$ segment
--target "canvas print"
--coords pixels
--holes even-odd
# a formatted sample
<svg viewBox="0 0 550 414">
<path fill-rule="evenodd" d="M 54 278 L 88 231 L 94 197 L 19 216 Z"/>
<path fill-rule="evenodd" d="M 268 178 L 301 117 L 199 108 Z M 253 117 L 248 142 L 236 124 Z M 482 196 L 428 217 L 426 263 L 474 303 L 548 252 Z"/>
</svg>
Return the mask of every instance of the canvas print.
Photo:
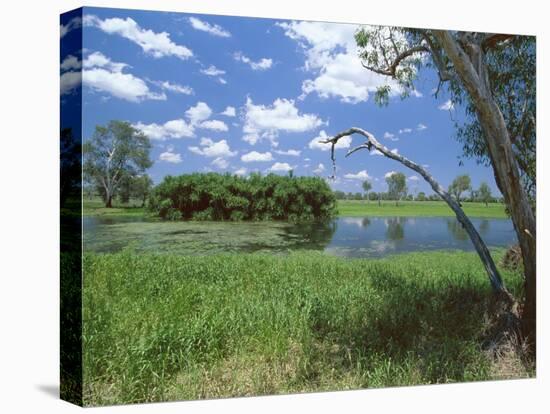
<svg viewBox="0 0 550 414">
<path fill-rule="evenodd" d="M 351 24 L 84 7 L 60 16 L 61 193 L 61 398 L 88 406 L 344 390 L 535 377 L 536 361 L 536 38 L 526 35 L 380 26 L 373 22 Z"/>
</svg>

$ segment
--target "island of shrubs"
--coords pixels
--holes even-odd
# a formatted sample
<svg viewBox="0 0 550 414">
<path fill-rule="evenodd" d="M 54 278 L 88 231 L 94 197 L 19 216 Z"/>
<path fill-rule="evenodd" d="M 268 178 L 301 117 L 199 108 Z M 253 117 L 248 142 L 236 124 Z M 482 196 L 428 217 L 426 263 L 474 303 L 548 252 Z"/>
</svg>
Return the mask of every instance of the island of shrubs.
<svg viewBox="0 0 550 414">
<path fill-rule="evenodd" d="M 275 220 L 304 221 L 329 219 L 336 214 L 336 200 L 332 191 L 324 179 L 317 177 L 297 177 L 292 174 L 281 176 L 274 174 L 263 175 L 254 173 L 247 177 L 228 174 L 208 173 L 195 173 L 177 176 L 166 176 L 162 182 L 154 188 L 149 200 L 149 210 L 163 219 L 174 220 L 226 220 L 230 221 L 247 220 Z"/>
</svg>

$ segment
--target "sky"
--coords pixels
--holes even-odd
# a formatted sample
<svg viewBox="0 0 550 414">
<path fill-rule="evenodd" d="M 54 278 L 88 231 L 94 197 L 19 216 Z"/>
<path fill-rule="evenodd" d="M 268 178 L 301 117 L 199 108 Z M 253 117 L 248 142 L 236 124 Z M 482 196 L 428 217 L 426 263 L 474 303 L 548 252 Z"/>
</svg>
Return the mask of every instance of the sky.
<svg viewBox="0 0 550 414">
<path fill-rule="evenodd" d="M 318 142 L 353 126 L 368 130 L 386 147 L 422 165 L 446 188 L 458 174 L 469 174 L 476 189 L 483 180 L 498 194 L 491 169 L 467 159 L 460 165 L 461 145 L 454 137 L 454 120 L 461 118 L 461 108 L 454 108 L 444 90 L 436 99 L 432 94 L 437 85 L 436 73 L 426 70 L 420 71 L 413 95 L 401 100 L 397 89 L 388 78 L 368 71 L 361 66 L 353 36 L 358 25 L 131 10 L 92 8 L 83 8 L 82 18 L 68 15 L 61 19 L 61 94 L 62 112 L 74 112 L 76 96 L 82 100 L 82 140 L 90 139 L 97 125 L 105 125 L 111 120 L 124 120 L 145 133 L 151 140 L 153 165 L 147 172 L 157 184 L 167 175 L 213 171 L 244 175 L 254 172 L 285 174 L 292 168 L 295 175 L 316 175 L 324 177 L 335 190 L 358 192 L 364 179 L 370 180 L 374 191 L 387 191 L 385 177 L 395 171 L 406 174 L 410 192 L 433 192 L 420 176 L 394 160 L 362 150 L 345 159 L 346 151 L 363 142 L 361 135 L 341 140 L 336 151 L 336 179 L 328 179 L 332 174 L 329 146 Z M 376 87 L 390 83 L 393 92 L 388 106 L 380 107 L 373 102 Z M 76 43 L 82 34 L 82 50 L 76 51 L 62 45 Z"/>
</svg>

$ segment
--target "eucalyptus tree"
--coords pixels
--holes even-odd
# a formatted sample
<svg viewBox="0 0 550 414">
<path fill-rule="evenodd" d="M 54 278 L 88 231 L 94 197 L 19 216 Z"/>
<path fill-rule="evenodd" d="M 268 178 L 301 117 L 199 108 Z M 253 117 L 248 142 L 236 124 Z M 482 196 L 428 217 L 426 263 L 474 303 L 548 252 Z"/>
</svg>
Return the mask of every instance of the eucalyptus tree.
<svg viewBox="0 0 550 414">
<path fill-rule="evenodd" d="M 369 180 L 365 180 L 362 184 L 363 191 L 365 192 L 365 198 L 367 201 L 368 203 L 369 199 L 368 196 L 369 195 L 369 191 L 372 189 L 372 185 L 370 181 Z"/>
<path fill-rule="evenodd" d="M 460 204 L 461 197 L 462 193 L 463 193 L 471 189 L 471 180 L 469 175 L 465 174 L 464 175 L 460 175 L 455 178 L 449 187 L 449 193 L 455 196 L 456 200 Z"/>
<path fill-rule="evenodd" d="M 95 183 L 101 190 L 107 208 L 112 208 L 112 200 L 122 182 L 130 177 L 137 177 L 153 164 L 150 158 L 150 151 L 151 145 L 147 136 L 127 122 L 119 121 L 110 121 L 107 126 L 96 126 L 94 134 L 83 146 L 83 155 L 84 159 L 83 172 L 86 179 Z"/>
<path fill-rule="evenodd" d="M 536 322 L 536 226 L 534 202 L 536 187 L 535 167 L 536 133 L 536 71 L 536 45 L 534 37 L 503 34 L 369 26 L 356 31 L 356 40 L 363 66 L 369 70 L 388 77 L 391 81 L 377 89 L 375 100 L 378 104 L 387 105 L 392 91 L 398 90 L 403 98 L 415 91 L 415 81 L 421 67 L 434 69 L 439 79 L 436 96 L 444 86 L 450 94 L 450 106 L 460 106 L 465 109 L 466 119 L 461 123 L 457 123 L 456 136 L 463 144 L 464 156 L 474 157 L 492 167 L 496 182 L 510 213 L 521 249 L 524 266 L 525 284 L 525 299 L 522 313 L 523 331 L 534 345 Z"/>
<path fill-rule="evenodd" d="M 388 193 L 391 199 L 395 200 L 397 207 L 399 201 L 402 197 L 406 196 L 407 191 L 406 180 L 406 176 L 402 173 L 395 172 L 388 175 L 385 180 L 388 186 Z"/>
<path fill-rule="evenodd" d="M 488 203 L 491 199 L 492 198 L 491 194 L 491 190 L 488 184 L 484 182 L 482 182 L 477 192 L 479 199 L 487 205 L 488 207 Z"/>
</svg>

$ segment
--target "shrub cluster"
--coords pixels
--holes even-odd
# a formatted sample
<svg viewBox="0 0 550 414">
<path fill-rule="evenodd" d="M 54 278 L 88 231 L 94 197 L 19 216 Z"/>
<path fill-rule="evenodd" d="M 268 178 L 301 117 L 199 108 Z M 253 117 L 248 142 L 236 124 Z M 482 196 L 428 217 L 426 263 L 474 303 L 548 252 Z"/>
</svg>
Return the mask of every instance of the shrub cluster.
<svg viewBox="0 0 550 414">
<path fill-rule="evenodd" d="M 327 183 L 320 177 L 304 177 L 252 174 L 247 178 L 229 174 L 207 173 L 194 173 L 189 175 L 173 176 L 166 176 L 162 182 L 155 187 L 149 201 L 149 210 L 164 219 L 175 220 L 260 220 L 288 220 L 292 221 L 323 220 L 332 217 L 336 211 L 336 201 L 333 193 Z"/>
</svg>

